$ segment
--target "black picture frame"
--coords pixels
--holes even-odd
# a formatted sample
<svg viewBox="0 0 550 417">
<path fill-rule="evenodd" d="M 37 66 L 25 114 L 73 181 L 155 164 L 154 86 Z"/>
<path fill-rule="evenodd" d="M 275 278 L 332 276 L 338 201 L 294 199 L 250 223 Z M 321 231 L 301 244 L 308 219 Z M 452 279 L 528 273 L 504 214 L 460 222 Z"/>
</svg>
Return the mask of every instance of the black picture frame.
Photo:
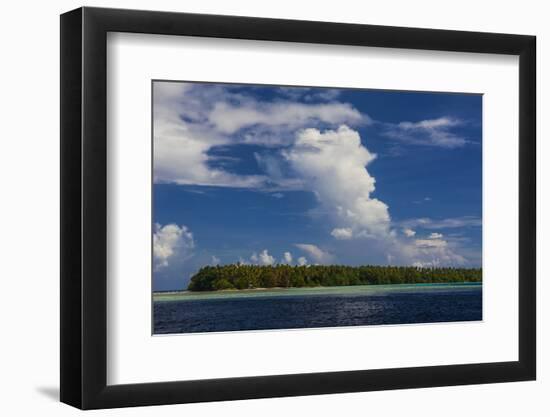
<svg viewBox="0 0 550 417">
<path fill-rule="evenodd" d="M 536 376 L 536 163 L 536 38 L 531 36 L 348 24 L 210 15 L 95 8 L 85 7 L 63 14 L 61 18 L 61 354 L 61 401 L 82 409 L 90 409 L 291 396 L 533 380 Z M 265 376 L 107 386 L 107 271 L 107 182 L 106 41 L 108 32 L 121 32 L 362 46 L 517 55 L 519 59 L 519 258 L 519 361 L 505 362 Z"/>
</svg>

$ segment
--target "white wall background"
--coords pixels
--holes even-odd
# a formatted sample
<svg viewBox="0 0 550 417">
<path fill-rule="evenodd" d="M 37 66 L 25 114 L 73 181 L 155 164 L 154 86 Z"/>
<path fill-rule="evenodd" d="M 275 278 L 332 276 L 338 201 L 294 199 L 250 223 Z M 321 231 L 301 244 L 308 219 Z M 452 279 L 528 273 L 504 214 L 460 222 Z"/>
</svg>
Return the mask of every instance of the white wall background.
<svg viewBox="0 0 550 417">
<path fill-rule="evenodd" d="M 59 229 L 58 213 L 59 207 L 59 14 L 82 5 L 77 1 L 63 0 L 55 2 L 8 2 L 3 5 L 0 37 L 2 56 L 0 93 L 2 121 L 0 156 L 1 221 L 2 299 L 0 306 L 2 341 L 0 345 L 0 409 L 4 415 L 76 415 L 78 411 L 57 402 L 58 391 Z M 545 321 L 550 315 L 550 303 L 543 302 L 550 294 L 550 264 L 544 259 L 550 248 L 550 224 L 540 213 L 550 210 L 549 192 L 542 190 L 550 174 L 550 168 L 541 166 L 550 156 L 550 148 L 542 141 L 550 126 L 543 116 L 550 91 L 544 72 L 549 73 L 550 33 L 544 2 L 534 0 L 512 1 L 476 1 L 444 2 L 433 0 L 369 2 L 349 0 L 334 2 L 283 0 L 264 2 L 252 0 L 207 0 L 182 2 L 166 0 L 89 1 L 88 6 L 114 7 L 334 21 L 388 25 L 533 34 L 538 36 L 539 238 L 538 298 L 539 302 L 539 379 L 535 382 L 291 398 L 99 411 L 95 415 L 165 416 L 186 414 L 196 416 L 257 416 L 314 414 L 327 416 L 336 414 L 361 415 L 366 414 L 440 416 L 517 415 L 540 416 L 548 415 L 550 408 L 547 396 L 550 391 L 550 361 L 547 357 L 550 340 L 550 328 Z"/>
</svg>

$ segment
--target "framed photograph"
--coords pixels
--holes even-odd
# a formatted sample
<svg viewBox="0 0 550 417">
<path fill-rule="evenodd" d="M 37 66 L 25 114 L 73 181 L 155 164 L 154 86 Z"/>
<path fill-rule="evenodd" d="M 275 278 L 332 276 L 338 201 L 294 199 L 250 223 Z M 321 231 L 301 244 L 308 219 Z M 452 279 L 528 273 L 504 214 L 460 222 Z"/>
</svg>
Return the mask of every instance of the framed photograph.
<svg viewBox="0 0 550 417">
<path fill-rule="evenodd" d="M 83 409 L 197 402 L 533 380 L 536 374 L 535 37 L 529 36 L 272 19 L 93 8 L 81 8 L 61 15 L 61 401 Z"/>
</svg>

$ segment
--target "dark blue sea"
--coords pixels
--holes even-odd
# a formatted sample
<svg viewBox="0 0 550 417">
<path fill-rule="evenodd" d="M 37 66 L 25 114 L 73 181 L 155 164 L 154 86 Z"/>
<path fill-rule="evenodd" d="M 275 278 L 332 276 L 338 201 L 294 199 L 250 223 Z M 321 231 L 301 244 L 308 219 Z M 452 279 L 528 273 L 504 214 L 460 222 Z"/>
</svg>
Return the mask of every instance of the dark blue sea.
<svg viewBox="0 0 550 417">
<path fill-rule="evenodd" d="M 363 286 L 325 288 L 256 290 L 206 293 L 155 293 L 154 298 L 154 334 L 213 332 L 278 329 L 319 328 L 327 327 L 446 322 L 482 320 L 482 284 L 447 285 L 435 284 L 426 285 L 411 285 Z"/>
</svg>

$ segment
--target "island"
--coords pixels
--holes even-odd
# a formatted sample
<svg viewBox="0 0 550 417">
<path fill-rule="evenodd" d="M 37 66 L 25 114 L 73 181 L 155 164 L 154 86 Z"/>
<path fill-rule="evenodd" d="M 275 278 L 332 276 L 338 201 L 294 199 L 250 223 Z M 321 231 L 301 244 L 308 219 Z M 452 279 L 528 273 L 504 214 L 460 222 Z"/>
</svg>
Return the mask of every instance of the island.
<svg viewBox="0 0 550 417">
<path fill-rule="evenodd" d="M 289 288 L 369 285 L 407 284 L 480 283 L 482 279 L 482 268 L 428 267 L 404 266 L 382 266 L 372 265 L 356 266 L 334 265 L 316 265 L 296 266 L 281 264 L 264 266 L 244 264 L 227 264 L 229 265 L 205 266 L 193 275 L 188 286 L 188 291 L 206 291 L 239 290 L 266 288 Z"/>
</svg>

